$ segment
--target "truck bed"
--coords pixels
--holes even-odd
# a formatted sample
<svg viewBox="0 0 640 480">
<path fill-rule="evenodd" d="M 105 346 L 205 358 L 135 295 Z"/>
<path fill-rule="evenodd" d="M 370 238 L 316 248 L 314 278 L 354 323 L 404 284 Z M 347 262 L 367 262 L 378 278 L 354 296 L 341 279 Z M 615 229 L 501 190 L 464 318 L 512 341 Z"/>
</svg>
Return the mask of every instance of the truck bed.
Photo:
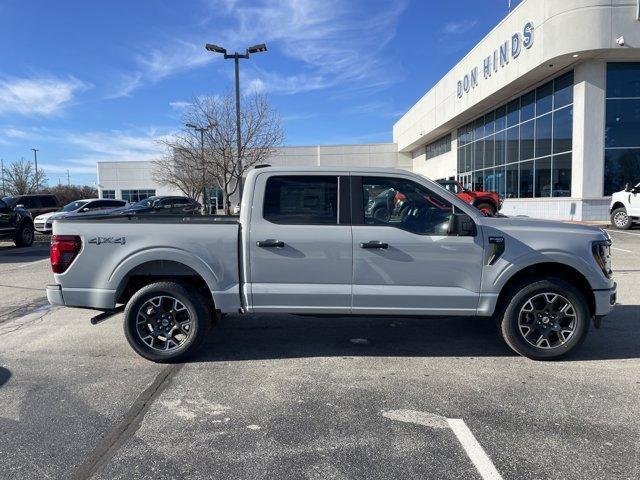
<svg viewBox="0 0 640 480">
<path fill-rule="evenodd" d="M 168 276 L 196 274 L 205 280 L 216 302 L 216 306 L 224 311 L 237 311 L 241 304 L 239 286 L 239 237 L 240 227 L 237 217 L 219 216 L 171 216 L 159 215 L 139 216 L 91 215 L 55 220 L 53 227 L 53 235 L 75 235 L 80 237 L 82 242 L 81 250 L 64 273 L 55 275 L 56 283 L 65 285 L 61 292 L 66 306 L 81 306 L 99 309 L 111 309 L 115 307 L 130 277 L 154 274 Z"/>
</svg>

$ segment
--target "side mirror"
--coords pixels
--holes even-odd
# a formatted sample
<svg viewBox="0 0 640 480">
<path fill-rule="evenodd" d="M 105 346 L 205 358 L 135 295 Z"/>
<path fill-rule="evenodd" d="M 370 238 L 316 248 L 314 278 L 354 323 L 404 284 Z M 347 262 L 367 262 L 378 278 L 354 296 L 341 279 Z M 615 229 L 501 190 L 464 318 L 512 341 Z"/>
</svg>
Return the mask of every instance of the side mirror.
<svg viewBox="0 0 640 480">
<path fill-rule="evenodd" d="M 80 212 L 85 212 L 89 211 L 89 208 L 87 207 L 85 207 L 81 209 Z"/>
<path fill-rule="evenodd" d="M 23 209 L 25 209 L 25 205 L 23 204 L 18 204 L 14 207 L 16 208 Z"/>
<path fill-rule="evenodd" d="M 632 191 L 632 187 L 631 187 L 630 183 L 626 183 L 624 189 L 625 192 L 630 192 Z"/>
<path fill-rule="evenodd" d="M 471 236 L 473 237 L 477 235 L 477 231 L 476 226 L 474 222 L 470 216 L 464 213 L 454 213 L 451 217 L 448 231 L 448 235 L 453 236 Z"/>
</svg>

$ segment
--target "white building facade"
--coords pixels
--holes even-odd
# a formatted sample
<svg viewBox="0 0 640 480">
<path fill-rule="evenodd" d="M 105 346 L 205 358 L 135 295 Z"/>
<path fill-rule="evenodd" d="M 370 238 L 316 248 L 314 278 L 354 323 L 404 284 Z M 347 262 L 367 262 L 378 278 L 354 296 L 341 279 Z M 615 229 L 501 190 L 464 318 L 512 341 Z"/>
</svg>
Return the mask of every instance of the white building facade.
<svg viewBox="0 0 640 480">
<path fill-rule="evenodd" d="M 638 0 L 525 0 L 501 22 L 406 113 L 393 127 L 393 138 L 400 152 L 411 155 L 413 171 L 434 179 L 455 177 L 470 188 L 498 191 L 505 199 L 503 214 L 567 220 L 603 220 L 608 218 L 609 196 L 629 182 L 640 182 L 640 14 Z"/>
</svg>

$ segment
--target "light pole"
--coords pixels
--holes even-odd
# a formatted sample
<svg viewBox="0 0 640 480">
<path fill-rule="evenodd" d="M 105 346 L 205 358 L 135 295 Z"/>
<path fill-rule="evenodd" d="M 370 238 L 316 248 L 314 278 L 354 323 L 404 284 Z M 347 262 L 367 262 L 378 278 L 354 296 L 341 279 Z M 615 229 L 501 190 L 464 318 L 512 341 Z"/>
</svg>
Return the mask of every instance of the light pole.
<svg viewBox="0 0 640 480">
<path fill-rule="evenodd" d="M 32 150 L 34 153 L 35 172 L 35 176 L 36 186 L 35 184 L 36 193 L 38 192 L 39 186 L 38 170 L 37 159 L 37 153 L 40 149 L 32 148 Z"/>
<path fill-rule="evenodd" d="M 224 55 L 224 59 L 234 59 L 235 65 L 235 83 L 236 105 L 237 151 L 237 160 L 239 175 L 239 192 L 240 198 L 242 198 L 243 188 L 243 180 L 242 176 L 243 172 L 241 153 L 241 127 L 240 104 L 240 91 L 239 68 L 239 59 L 249 59 L 250 54 L 256 53 L 267 52 L 266 44 L 258 44 L 246 49 L 245 54 L 241 54 L 237 52 L 233 54 L 228 54 L 225 48 L 212 44 L 206 44 L 206 50 L 215 53 L 219 53 Z"/>
<path fill-rule="evenodd" d="M 202 175 L 203 197 L 203 212 L 206 213 L 207 211 L 206 186 L 206 165 L 204 149 L 204 133 L 209 130 L 212 126 L 206 127 L 200 127 L 194 124 L 188 123 L 184 125 L 188 128 L 191 128 L 200 133 L 201 160 L 202 162 Z"/>
</svg>

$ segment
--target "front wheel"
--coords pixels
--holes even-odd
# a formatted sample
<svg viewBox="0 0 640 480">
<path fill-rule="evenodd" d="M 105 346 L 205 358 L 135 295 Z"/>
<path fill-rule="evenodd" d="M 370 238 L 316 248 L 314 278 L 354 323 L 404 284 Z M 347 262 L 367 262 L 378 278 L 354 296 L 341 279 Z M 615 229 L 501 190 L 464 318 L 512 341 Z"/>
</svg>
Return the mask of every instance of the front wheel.
<svg viewBox="0 0 640 480">
<path fill-rule="evenodd" d="M 617 229 L 623 230 L 627 230 L 631 228 L 632 224 L 632 220 L 623 206 L 614 210 L 611 214 L 611 224 Z"/>
<path fill-rule="evenodd" d="M 34 241 L 35 234 L 33 226 L 28 222 L 24 221 L 19 227 L 14 238 L 14 244 L 18 247 L 28 247 L 32 245 Z"/>
<path fill-rule="evenodd" d="M 157 282 L 144 287 L 133 295 L 127 304 L 124 314 L 124 332 L 130 346 L 141 356 L 152 361 L 161 363 L 182 361 L 197 351 L 205 337 L 211 323 L 208 312 L 207 303 L 201 295 L 190 292 L 183 285 L 173 282 Z"/>
<path fill-rule="evenodd" d="M 590 317 L 589 312 L 584 296 L 572 285 L 560 279 L 540 279 L 518 285 L 513 291 L 514 293 L 503 314 L 500 323 L 501 333 L 508 346 L 521 355 L 537 360 L 553 360 L 566 355 L 583 342 L 588 332 Z"/>
</svg>

